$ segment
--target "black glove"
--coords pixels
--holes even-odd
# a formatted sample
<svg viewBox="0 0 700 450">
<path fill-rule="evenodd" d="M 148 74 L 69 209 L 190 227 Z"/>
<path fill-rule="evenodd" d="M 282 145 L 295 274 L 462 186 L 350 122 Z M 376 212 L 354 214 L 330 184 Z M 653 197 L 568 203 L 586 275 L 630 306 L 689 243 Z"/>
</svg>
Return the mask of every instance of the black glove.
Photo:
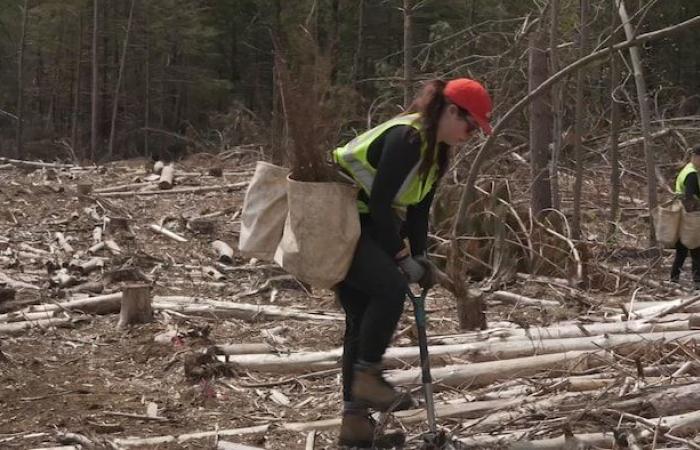
<svg viewBox="0 0 700 450">
<path fill-rule="evenodd" d="M 414 283 L 419 283 L 421 279 L 425 276 L 425 270 L 424 265 L 419 262 L 414 258 L 410 256 L 407 256 L 397 261 L 398 265 L 403 272 L 407 279 L 409 284 Z"/>
<path fill-rule="evenodd" d="M 433 262 L 426 256 L 418 256 L 413 259 L 422 266 L 424 270 L 424 275 L 417 281 L 421 288 L 426 289 L 430 289 L 436 284 L 437 280 L 437 269 Z"/>
</svg>

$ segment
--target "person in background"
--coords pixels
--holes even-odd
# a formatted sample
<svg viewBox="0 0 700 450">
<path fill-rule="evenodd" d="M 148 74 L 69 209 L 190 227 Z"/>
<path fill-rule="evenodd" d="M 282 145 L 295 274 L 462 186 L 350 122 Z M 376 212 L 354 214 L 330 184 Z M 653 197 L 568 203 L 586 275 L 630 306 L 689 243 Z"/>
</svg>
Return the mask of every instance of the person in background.
<svg viewBox="0 0 700 450">
<path fill-rule="evenodd" d="M 427 83 L 406 112 L 362 134 L 333 152 L 334 162 L 361 187 L 358 197 L 361 233 L 347 277 L 335 288 L 338 298 L 346 314 L 342 371 L 344 404 L 339 444 L 346 447 L 381 447 L 380 436 L 373 441 L 374 427 L 368 408 L 383 411 L 401 410 L 414 406 L 410 395 L 395 390 L 382 376 L 382 358 L 392 338 L 402 313 L 409 284 L 417 283 L 426 290 L 433 284 L 435 270 L 427 255 L 427 241 L 429 212 L 438 182 L 448 168 L 450 147 L 463 145 L 478 129 L 490 135 L 491 98 L 483 85 L 474 80 L 461 78 L 448 81 L 436 80 Z"/>
<path fill-rule="evenodd" d="M 682 169 L 676 179 L 675 188 L 676 195 L 680 197 L 687 212 L 700 210 L 700 179 L 698 175 L 698 169 L 700 169 L 700 145 L 695 145 L 690 152 L 690 160 Z M 679 282 L 681 270 L 688 254 L 690 252 L 692 263 L 692 272 L 695 289 L 700 289 L 700 248 L 690 249 L 683 245 L 679 239 L 676 245 L 676 251 L 671 270 L 671 281 L 677 283 Z"/>
</svg>

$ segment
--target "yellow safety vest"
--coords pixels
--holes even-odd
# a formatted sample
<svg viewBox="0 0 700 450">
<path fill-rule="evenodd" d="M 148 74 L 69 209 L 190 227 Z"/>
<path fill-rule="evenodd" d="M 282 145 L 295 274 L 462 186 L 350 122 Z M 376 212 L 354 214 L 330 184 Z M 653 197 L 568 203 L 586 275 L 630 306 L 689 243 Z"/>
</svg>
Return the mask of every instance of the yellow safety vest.
<svg viewBox="0 0 700 450">
<path fill-rule="evenodd" d="M 372 167 L 367 158 L 370 145 L 389 128 L 401 125 L 414 127 L 422 135 L 422 126 L 419 120 L 419 113 L 396 117 L 356 137 L 344 146 L 333 151 L 333 159 L 340 166 L 354 179 L 367 195 L 371 196 L 373 182 L 376 175 L 376 168 Z M 433 164 L 425 174 L 419 174 L 419 170 L 428 152 L 426 140 L 421 138 L 420 159 L 412 169 L 399 189 L 393 201 L 393 207 L 403 213 L 407 206 L 418 204 L 428 195 L 438 178 L 439 170 L 437 154 L 433 160 Z M 369 209 L 366 203 L 358 199 L 358 208 L 360 213 L 368 213 Z M 430 151 L 437 152 L 438 145 Z"/>
<path fill-rule="evenodd" d="M 688 175 L 692 173 L 697 173 L 697 171 L 692 163 L 688 163 L 681 171 L 677 177 L 675 185 L 675 190 L 676 194 L 683 194 L 685 190 L 685 181 Z M 700 186 L 700 177 L 698 180 Z"/>
</svg>

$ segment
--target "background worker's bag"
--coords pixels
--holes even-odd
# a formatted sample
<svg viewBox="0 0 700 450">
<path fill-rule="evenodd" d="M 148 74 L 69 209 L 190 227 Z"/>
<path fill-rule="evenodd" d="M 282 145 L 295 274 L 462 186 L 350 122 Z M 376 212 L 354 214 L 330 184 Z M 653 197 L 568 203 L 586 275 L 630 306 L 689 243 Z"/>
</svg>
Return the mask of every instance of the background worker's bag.
<svg viewBox="0 0 700 450">
<path fill-rule="evenodd" d="M 683 207 L 680 228 L 680 242 L 689 249 L 694 249 L 700 247 L 700 211 L 689 212 Z"/>
<path fill-rule="evenodd" d="M 655 232 L 658 242 L 667 248 L 674 248 L 679 238 L 683 208 L 682 203 L 677 200 L 673 200 L 664 204 L 658 206 L 653 210 L 652 215 Z"/>
<path fill-rule="evenodd" d="M 320 288 L 330 288 L 344 279 L 352 261 L 356 245 L 360 235 L 359 213 L 357 207 L 357 187 L 348 183 L 336 182 L 304 182 L 296 181 L 288 177 L 288 187 L 287 191 L 288 209 L 283 235 L 274 257 L 275 262 L 300 280 Z"/>
<path fill-rule="evenodd" d="M 246 256 L 272 261 L 277 247 L 281 239 L 287 212 L 287 176 L 290 170 L 265 162 L 259 161 L 252 179 L 245 196 L 241 218 L 241 228 L 238 247 L 241 253 Z"/>
</svg>

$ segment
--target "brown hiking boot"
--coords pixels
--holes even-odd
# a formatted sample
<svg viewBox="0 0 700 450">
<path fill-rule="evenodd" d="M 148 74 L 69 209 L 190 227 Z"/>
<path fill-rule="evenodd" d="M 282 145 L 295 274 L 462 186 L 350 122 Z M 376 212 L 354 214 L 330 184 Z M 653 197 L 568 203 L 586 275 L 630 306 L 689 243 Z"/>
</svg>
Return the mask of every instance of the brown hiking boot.
<svg viewBox="0 0 700 450">
<path fill-rule="evenodd" d="M 375 431 L 376 423 L 366 411 L 344 412 L 341 426 L 338 444 L 345 449 L 362 449 L 391 448 L 404 445 L 405 439 L 405 435 L 399 432 L 393 433 L 381 434 L 375 437 Z"/>
<path fill-rule="evenodd" d="M 391 411 L 398 411 L 408 409 L 415 405 L 409 393 L 398 392 L 382 377 L 381 368 L 377 365 L 371 365 L 359 364 L 356 365 L 353 377 L 352 391 L 353 399 L 363 404 L 368 407 L 384 412 Z"/>
</svg>

